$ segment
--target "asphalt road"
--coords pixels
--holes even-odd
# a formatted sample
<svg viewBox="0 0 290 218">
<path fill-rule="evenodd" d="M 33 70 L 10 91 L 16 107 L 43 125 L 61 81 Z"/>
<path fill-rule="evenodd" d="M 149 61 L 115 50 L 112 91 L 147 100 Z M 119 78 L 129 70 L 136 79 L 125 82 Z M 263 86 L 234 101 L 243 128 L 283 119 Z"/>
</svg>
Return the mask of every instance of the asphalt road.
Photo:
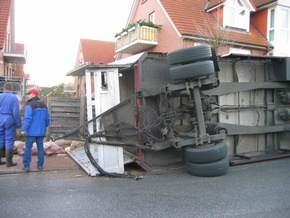
<svg viewBox="0 0 290 218">
<path fill-rule="evenodd" d="M 277 160 L 230 167 L 228 173 L 222 176 L 209 178 L 190 176 L 183 169 L 156 174 L 143 173 L 144 179 L 138 181 L 126 178 L 90 177 L 80 170 L 53 171 L 24 174 L 8 174 L 0 176 L 0 218 L 24 218 L 28 217 L 39 218 L 60 218 L 121 217 L 156 217 L 160 218 L 181 217 L 221 217 L 290 218 L 290 158 Z"/>
</svg>

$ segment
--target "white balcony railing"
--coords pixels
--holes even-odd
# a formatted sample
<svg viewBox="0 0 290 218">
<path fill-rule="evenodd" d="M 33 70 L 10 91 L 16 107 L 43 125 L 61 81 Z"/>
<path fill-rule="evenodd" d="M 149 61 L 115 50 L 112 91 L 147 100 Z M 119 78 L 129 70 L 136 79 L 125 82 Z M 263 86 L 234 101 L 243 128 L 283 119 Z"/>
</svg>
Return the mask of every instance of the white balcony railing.
<svg viewBox="0 0 290 218">
<path fill-rule="evenodd" d="M 118 39 L 117 37 L 116 46 L 116 52 L 124 53 L 133 54 L 143 51 L 157 45 L 158 43 L 158 28 L 156 28 L 144 26 L 137 25 L 136 27 L 131 28 L 128 32 L 124 32 Z"/>
</svg>

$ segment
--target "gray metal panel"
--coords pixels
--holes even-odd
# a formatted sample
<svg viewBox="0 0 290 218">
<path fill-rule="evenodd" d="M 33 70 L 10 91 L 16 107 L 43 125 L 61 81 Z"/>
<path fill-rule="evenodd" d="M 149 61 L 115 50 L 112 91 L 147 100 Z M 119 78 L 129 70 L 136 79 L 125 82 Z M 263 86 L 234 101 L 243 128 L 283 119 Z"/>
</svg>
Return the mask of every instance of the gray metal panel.
<svg viewBox="0 0 290 218">
<path fill-rule="evenodd" d="M 166 54 L 160 53 L 144 53 L 140 58 L 138 61 L 138 66 L 140 82 L 140 90 L 143 91 L 143 95 L 146 96 L 152 95 L 156 95 L 160 93 L 160 87 L 164 86 L 170 82 L 169 66 L 167 62 L 167 58 Z"/>
<path fill-rule="evenodd" d="M 233 55 L 228 57 L 220 58 L 219 62 L 220 70 L 218 77 L 221 83 L 219 87 L 215 89 L 204 91 L 205 94 L 218 96 L 218 122 L 225 123 L 224 127 L 228 127 L 229 134 L 227 138 L 226 137 L 229 154 L 244 154 L 251 155 L 266 152 L 276 152 L 282 144 L 286 148 L 288 136 L 288 126 L 290 122 L 282 120 L 279 115 L 285 108 L 289 108 L 290 104 L 281 104 L 279 101 L 281 93 L 288 92 L 290 85 L 288 82 L 289 66 L 289 58 L 274 57 L 256 56 L 255 57 L 243 55 Z"/>
<path fill-rule="evenodd" d="M 278 62 L 274 62 L 271 68 L 269 75 L 269 79 L 273 81 L 290 81 L 290 57 L 285 58 L 281 59 L 282 60 Z"/>
</svg>

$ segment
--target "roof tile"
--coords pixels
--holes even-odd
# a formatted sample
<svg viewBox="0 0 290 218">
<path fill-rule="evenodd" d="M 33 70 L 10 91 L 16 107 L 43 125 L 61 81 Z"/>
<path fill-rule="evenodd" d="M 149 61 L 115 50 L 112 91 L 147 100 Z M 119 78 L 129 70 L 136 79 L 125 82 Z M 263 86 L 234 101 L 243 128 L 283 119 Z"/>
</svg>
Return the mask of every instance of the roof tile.
<svg viewBox="0 0 290 218">
<path fill-rule="evenodd" d="M 160 0 L 160 1 L 178 30 L 182 35 L 202 36 L 209 35 L 215 32 L 215 28 L 217 27 L 217 23 L 209 13 L 205 12 L 205 8 L 208 0 L 184 0 L 180 1 L 176 0 L 175 1 L 169 0 Z M 254 28 L 250 25 L 250 33 L 243 32 L 237 31 L 231 31 L 220 29 L 229 41 L 241 42 L 253 45 L 268 47 L 270 45 L 260 33 Z M 214 3 L 217 4 L 221 0 L 214 0 Z"/>
<path fill-rule="evenodd" d="M 12 2 L 12 0 L 0 0 L 0 49 L 3 49 L 5 41 L 8 24 Z"/>
<path fill-rule="evenodd" d="M 115 54 L 115 43 L 113 42 L 104 41 L 88 39 L 80 39 L 80 45 L 82 50 L 83 56 L 85 62 L 90 61 L 94 62 L 96 64 L 102 63 L 106 64 L 111 62 L 115 60 L 114 58 Z"/>
<path fill-rule="evenodd" d="M 251 0 L 255 5 L 257 8 L 258 8 L 265 5 L 275 2 L 279 1 L 277 0 Z"/>
</svg>

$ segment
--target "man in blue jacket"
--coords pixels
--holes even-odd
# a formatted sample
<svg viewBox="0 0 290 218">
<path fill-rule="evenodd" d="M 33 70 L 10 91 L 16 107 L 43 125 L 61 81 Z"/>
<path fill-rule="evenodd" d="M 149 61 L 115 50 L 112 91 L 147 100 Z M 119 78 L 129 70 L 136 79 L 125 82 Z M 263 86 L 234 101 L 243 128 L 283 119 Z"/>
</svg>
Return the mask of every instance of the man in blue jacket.
<svg viewBox="0 0 290 218">
<path fill-rule="evenodd" d="M 43 141 L 46 134 L 46 129 L 50 122 L 50 115 L 47 106 L 42 102 L 38 96 L 39 92 L 35 89 L 30 89 L 27 94 L 27 98 L 28 100 L 25 108 L 24 117 L 24 122 L 22 128 L 22 134 L 26 134 L 25 143 L 25 147 L 23 159 L 23 169 L 26 173 L 30 171 L 31 154 L 31 149 L 34 141 L 36 141 L 38 153 L 38 159 L 37 166 L 38 170 L 42 170 L 44 162 L 44 146 Z"/>
<path fill-rule="evenodd" d="M 7 167 L 11 167 L 17 165 L 17 163 L 13 163 L 12 161 L 13 153 L 13 148 L 16 135 L 16 129 L 17 127 L 21 127 L 20 107 L 19 100 L 16 95 L 12 92 L 13 88 L 13 87 L 12 83 L 8 82 L 4 84 L 4 91 L 0 96 L 0 164 L 4 164 L 5 162 L 1 162 L 1 158 L 3 155 L 3 147 L 5 144 L 6 153 L 6 165 Z"/>
</svg>

